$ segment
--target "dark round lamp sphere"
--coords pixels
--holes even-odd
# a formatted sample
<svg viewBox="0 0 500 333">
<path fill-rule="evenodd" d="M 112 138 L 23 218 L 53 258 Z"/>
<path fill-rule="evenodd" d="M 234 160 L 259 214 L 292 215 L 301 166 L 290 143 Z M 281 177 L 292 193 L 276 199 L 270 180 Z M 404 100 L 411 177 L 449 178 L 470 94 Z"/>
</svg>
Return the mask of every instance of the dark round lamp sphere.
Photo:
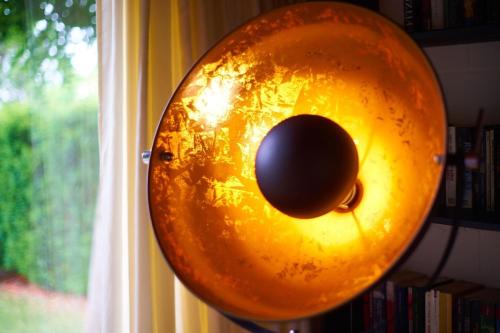
<svg viewBox="0 0 500 333">
<path fill-rule="evenodd" d="M 341 127 L 331 120 L 321 116 L 304 114 L 288 118 L 272 128 L 262 141 L 256 155 L 255 171 L 258 185 L 263 195 L 275 208 L 292 217 L 305 219 L 317 217 L 329 212 L 337 207 L 348 195 L 355 185 L 358 172 L 358 157 L 355 145 L 349 134 Z"/>
</svg>

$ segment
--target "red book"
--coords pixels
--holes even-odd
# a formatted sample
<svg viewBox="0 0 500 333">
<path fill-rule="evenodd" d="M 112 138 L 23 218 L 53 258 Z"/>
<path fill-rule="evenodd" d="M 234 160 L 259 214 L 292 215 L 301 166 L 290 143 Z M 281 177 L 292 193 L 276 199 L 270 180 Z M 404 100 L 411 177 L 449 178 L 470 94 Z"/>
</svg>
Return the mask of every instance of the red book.
<svg viewBox="0 0 500 333">
<path fill-rule="evenodd" d="M 372 325 L 371 326 L 372 320 L 372 315 L 371 292 L 368 292 L 363 295 L 363 328 L 366 332 L 366 330 L 370 330 Z"/>
</svg>

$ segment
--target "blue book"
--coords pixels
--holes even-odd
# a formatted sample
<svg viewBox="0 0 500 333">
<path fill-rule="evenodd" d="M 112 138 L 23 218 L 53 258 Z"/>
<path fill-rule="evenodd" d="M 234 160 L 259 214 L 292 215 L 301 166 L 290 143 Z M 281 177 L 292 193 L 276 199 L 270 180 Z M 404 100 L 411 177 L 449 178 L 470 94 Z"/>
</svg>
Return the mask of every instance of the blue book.
<svg viewBox="0 0 500 333">
<path fill-rule="evenodd" d="M 396 322 L 395 328 L 396 332 L 401 333 L 409 333 L 408 318 L 408 287 L 399 287 L 395 286 L 395 297 L 396 301 L 395 312 L 396 316 L 395 317 L 395 324 Z"/>
</svg>

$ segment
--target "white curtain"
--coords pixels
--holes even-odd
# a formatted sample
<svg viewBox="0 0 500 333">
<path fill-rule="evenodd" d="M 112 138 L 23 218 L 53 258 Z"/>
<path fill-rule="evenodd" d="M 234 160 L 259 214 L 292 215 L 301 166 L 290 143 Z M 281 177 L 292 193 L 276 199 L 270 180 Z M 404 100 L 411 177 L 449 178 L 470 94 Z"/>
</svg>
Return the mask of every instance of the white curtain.
<svg viewBox="0 0 500 333">
<path fill-rule="evenodd" d="M 99 129 L 100 149 L 100 180 L 97 213 L 94 232 L 88 299 L 88 314 L 86 332 L 103 332 L 239 332 L 243 331 L 191 295 L 170 272 L 158 248 L 151 229 L 147 204 L 146 181 L 147 167 L 140 161 L 140 153 L 150 147 L 156 125 L 166 103 L 180 80 L 192 64 L 220 37 L 245 20 L 258 14 L 260 6 L 258 0 L 235 1 L 231 0 L 125 0 L 98 1 L 99 96 L 100 100 Z M 273 325 L 278 331 L 302 325 L 296 323 Z M 303 333 L 308 328 L 302 324 Z"/>
</svg>

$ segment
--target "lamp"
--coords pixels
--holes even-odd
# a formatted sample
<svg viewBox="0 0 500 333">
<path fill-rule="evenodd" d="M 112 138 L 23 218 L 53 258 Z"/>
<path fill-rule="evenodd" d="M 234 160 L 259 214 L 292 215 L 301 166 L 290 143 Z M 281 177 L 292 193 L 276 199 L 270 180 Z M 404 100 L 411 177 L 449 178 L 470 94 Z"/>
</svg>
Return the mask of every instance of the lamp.
<svg viewBox="0 0 500 333">
<path fill-rule="evenodd" d="M 307 317 L 342 305 L 369 289 L 395 267 L 421 233 L 438 188 L 443 168 L 446 129 L 445 110 L 441 89 L 431 66 L 421 50 L 410 37 L 392 22 L 369 10 L 343 3 L 326 2 L 299 4 L 281 8 L 252 19 L 225 37 L 196 63 L 180 84 L 168 104 L 157 129 L 150 156 L 148 188 L 151 217 L 157 240 L 171 268 L 186 287 L 204 301 L 225 313 L 244 318 L 263 320 L 286 320 Z"/>
</svg>

